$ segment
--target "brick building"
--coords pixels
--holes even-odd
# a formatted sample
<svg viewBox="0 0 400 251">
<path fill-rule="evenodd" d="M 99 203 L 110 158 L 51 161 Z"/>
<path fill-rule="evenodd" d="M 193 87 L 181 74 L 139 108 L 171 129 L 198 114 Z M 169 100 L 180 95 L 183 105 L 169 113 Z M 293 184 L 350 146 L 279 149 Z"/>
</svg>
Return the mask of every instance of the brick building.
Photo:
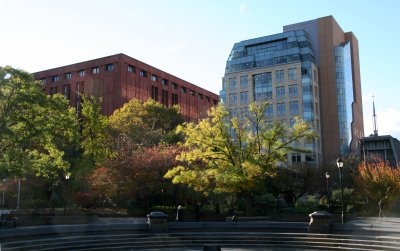
<svg viewBox="0 0 400 251">
<path fill-rule="evenodd" d="M 182 114 L 187 121 L 195 121 L 205 116 L 208 109 L 218 103 L 218 95 L 197 86 L 147 64 L 123 54 L 114 55 L 92 60 L 47 70 L 34 73 L 35 79 L 42 81 L 46 94 L 63 93 L 70 101 L 70 106 L 79 107 L 80 97 L 78 93 L 103 97 L 103 113 L 110 116 L 114 111 L 133 98 L 135 98 L 145 101 L 151 98 L 163 104 L 167 107 L 177 104 L 180 106 Z"/>
</svg>

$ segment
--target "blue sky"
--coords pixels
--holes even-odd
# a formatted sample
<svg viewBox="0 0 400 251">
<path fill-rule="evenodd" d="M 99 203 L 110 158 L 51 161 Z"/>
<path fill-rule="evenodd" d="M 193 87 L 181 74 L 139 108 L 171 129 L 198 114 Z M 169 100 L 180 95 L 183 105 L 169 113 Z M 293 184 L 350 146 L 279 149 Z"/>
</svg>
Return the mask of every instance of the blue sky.
<svg viewBox="0 0 400 251">
<path fill-rule="evenodd" d="M 379 135 L 389 134 L 400 139 L 400 83 L 396 73 L 399 69 L 400 49 L 399 17 L 400 1 L 395 0 L 375 1 L 371 0 L 319 1 L 304 0 L 300 1 L 237 0 L 145 0 L 106 0 L 37 0 L 33 1 L 9 0 L 0 0 L 0 23 L 2 28 L 0 38 L 0 66 L 8 65 L 34 72 L 118 53 L 123 53 L 149 64 L 216 93 L 219 92 L 227 58 L 234 43 L 243 40 L 282 32 L 284 25 L 315 19 L 324 16 L 333 15 L 344 31 L 353 31 L 359 42 L 365 135 L 372 134 L 372 95 L 375 96 Z"/>
</svg>

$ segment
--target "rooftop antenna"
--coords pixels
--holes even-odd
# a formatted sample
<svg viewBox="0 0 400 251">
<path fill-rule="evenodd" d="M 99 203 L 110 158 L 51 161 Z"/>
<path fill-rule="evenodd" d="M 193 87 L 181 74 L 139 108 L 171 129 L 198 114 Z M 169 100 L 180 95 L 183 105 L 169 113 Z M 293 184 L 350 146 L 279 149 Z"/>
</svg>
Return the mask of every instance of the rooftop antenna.
<svg viewBox="0 0 400 251">
<path fill-rule="evenodd" d="M 373 100 L 373 120 L 374 132 L 374 136 L 378 136 L 377 123 L 377 118 L 376 118 L 377 116 L 375 111 L 374 96 L 372 96 Z"/>
</svg>

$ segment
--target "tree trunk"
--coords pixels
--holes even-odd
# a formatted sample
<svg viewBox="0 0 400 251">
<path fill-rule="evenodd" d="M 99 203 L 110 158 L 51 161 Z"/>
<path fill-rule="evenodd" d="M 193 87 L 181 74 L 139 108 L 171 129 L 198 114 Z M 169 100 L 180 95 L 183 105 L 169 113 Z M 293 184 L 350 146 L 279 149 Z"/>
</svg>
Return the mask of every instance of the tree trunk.
<svg viewBox="0 0 400 251">
<path fill-rule="evenodd" d="M 251 216 L 253 215 L 252 200 L 252 196 L 249 194 L 245 194 L 245 207 L 246 205 L 245 214 L 247 216 Z"/>
</svg>

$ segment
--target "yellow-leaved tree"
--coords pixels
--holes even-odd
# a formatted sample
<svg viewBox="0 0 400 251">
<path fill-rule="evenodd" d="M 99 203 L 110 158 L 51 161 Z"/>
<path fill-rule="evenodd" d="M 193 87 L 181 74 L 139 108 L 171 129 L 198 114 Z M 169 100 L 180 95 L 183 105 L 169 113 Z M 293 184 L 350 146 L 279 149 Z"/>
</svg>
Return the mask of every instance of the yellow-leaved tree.
<svg viewBox="0 0 400 251">
<path fill-rule="evenodd" d="M 305 150 L 294 147 L 298 141 L 313 139 L 316 135 L 307 123 L 298 120 L 292 128 L 281 122 L 267 123 L 265 113 L 268 106 L 267 102 L 250 104 L 248 112 L 240 116 L 234 116 L 221 104 L 211 109 L 208 114 L 208 118 L 201 120 L 198 124 L 186 123 L 176 129 L 184 135 L 183 150 L 176 158 L 181 164 L 168 171 L 164 177 L 172 179 L 172 183 L 182 183 L 206 194 L 224 192 L 240 194 L 246 198 L 246 215 L 251 214 L 252 193 L 268 177 L 274 175 L 278 165 L 286 162 L 286 156 L 289 151 L 304 152 Z"/>
</svg>

